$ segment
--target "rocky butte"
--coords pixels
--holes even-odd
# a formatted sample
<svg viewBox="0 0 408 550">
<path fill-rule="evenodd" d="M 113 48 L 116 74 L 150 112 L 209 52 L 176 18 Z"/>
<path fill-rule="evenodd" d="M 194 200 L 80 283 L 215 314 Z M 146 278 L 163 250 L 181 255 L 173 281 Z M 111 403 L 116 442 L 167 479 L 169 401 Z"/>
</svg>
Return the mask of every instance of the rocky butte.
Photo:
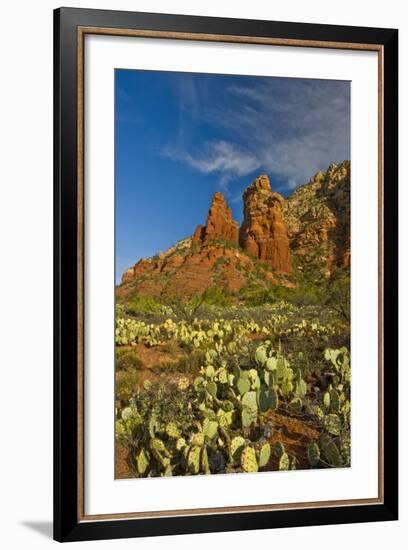
<svg viewBox="0 0 408 550">
<path fill-rule="evenodd" d="M 213 195 L 205 225 L 198 225 L 192 236 L 178 242 L 165 252 L 150 258 L 144 258 L 123 273 L 121 285 L 117 287 L 118 295 L 124 297 L 136 293 L 159 296 L 190 296 L 213 286 L 236 292 L 245 285 L 254 284 L 265 286 L 271 283 L 284 286 L 295 286 L 298 275 L 304 273 L 317 279 L 330 275 L 337 266 L 343 267 L 350 265 L 350 161 L 345 161 L 339 165 L 331 164 L 326 172 L 319 171 L 304 185 L 298 188 L 286 199 L 271 189 L 270 181 L 267 175 L 260 175 L 245 190 L 243 196 L 243 222 L 241 226 L 233 219 L 231 209 L 222 193 L 218 192 Z"/>
<path fill-rule="evenodd" d="M 240 230 L 239 242 L 244 251 L 267 263 L 278 273 L 292 273 L 292 267 L 290 245 L 283 213 L 284 198 L 276 192 L 272 192 L 268 175 L 260 175 L 245 191 L 243 196 L 244 206 L 244 220 Z"/>
<path fill-rule="evenodd" d="M 224 240 L 238 244 L 239 232 L 239 227 L 237 222 L 232 219 L 232 215 L 231 208 L 229 208 L 223 195 L 220 191 L 213 194 L 211 206 L 209 210 L 205 227 L 198 225 L 192 238 L 192 245 L 198 245 L 205 244 L 215 240 Z"/>
</svg>

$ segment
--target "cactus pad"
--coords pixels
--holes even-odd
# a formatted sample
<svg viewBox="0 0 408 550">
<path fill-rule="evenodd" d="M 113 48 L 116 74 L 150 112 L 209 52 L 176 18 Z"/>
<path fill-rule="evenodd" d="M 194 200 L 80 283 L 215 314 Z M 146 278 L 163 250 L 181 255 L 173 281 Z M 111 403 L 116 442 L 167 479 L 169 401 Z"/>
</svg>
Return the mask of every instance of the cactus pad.
<svg viewBox="0 0 408 550">
<path fill-rule="evenodd" d="M 325 459 L 331 466 L 336 467 L 342 467 L 342 461 L 340 453 L 336 445 L 328 434 L 323 434 L 320 439 L 320 445 L 323 455 Z"/>
<path fill-rule="evenodd" d="M 264 467 L 268 464 L 271 454 L 271 448 L 270 444 L 266 441 L 261 447 L 259 451 L 259 457 L 258 459 L 259 467 Z"/>
<path fill-rule="evenodd" d="M 241 465 L 244 471 L 249 473 L 258 471 L 258 465 L 255 450 L 253 447 L 248 446 L 243 449 L 241 456 Z"/>
<path fill-rule="evenodd" d="M 143 475 L 146 471 L 149 465 L 149 454 L 146 450 L 142 448 L 136 458 L 136 462 L 137 470 L 140 475 Z"/>
<path fill-rule="evenodd" d="M 188 468 L 191 474 L 198 474 L 200 470 L 200 466 L 201 448 L 197 446 L 192 446 L 188 454 L 187 461 Z"/>
<path fill-rule="evenodd" d="M 176 439 L 180 437 L 180 432 L 177 426 L 174 422 L 169 422 L 166 426 L 166 433 L 170 438 L 174 438 Z"/>
<path fill-rule="evenodd" d="M 320 451 L 319 446 L 314 442 L 312 442 L 307 445 L 306 452 L 309 463 L 312 467 L 316 466 L 320 460 Z"/>
<path fill-rule="evenodd" d="M 235 463 L 239 463 L 241 455 L 242 451 L 245 446 L 245 440 L 244 438 L 240 436 L 236 436 L 231 440 L 230 449 L 230 453 L 232 458 Z"/>
<path fill-rule="evenodd" d="M 279 470 L 289 470 L 290 468 L 290 460 L 288 455 L 285 451 L 281 456 L 279 462 Z"/>
</svg>

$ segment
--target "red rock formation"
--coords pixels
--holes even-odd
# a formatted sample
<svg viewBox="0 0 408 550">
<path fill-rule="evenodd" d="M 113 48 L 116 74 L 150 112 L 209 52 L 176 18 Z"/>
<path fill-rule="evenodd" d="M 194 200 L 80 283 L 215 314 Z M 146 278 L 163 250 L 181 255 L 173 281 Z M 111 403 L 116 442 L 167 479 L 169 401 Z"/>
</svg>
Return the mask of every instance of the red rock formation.
<svg viewBox="0 0 408 550">
<path fill-rule="evenodd" d="M 292 273 L 292 267 L 289 240 L 282 210 L 284 199 L 279 193 L 272 192 L 268 176 L 262 174 L 247 188 L 243 195 L 244 203 L 244 220 L 240 230 L 239 239 L 241 247 L 248 253 L 269 264 L 277 273 Z"/>
<path fill-rule="evenodd" d="M 224 240 L 234 242 L 238 244 L 239 236 L 239 229 L 238 224 L 232 217 L 232 213 L 231 208 L 229 208 L 222 193 L 217 192 L 213 194 L 211 206 L 208 213 L 206 225 L 203 227 L 198 224 L 193 236 L 193 244 L 205 244 L 215 240 Z"/>
</svg>

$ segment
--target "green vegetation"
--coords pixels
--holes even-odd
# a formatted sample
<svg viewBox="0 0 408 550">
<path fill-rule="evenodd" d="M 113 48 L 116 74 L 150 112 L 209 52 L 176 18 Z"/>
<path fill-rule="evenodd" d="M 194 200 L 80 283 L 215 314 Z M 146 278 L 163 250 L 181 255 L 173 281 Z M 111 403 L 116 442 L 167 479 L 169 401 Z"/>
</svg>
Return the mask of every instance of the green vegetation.
<svg viewBox="0 0 408 550">
<path fill-rule="evenodd" d="M 130 465 L 138 477 L 237 472 L 255 472 L 270 466 L 272 451 L 269 439 L 274 427 L 268 413 L 279 409 L 302 414 L 321 431 L 320 440 L 307 442 L 305 450 L 310 467 L 342 467 L 350 464 L 350 367 L 348 351 L 345 347 L 338 350 L 326 348 L 324 357 L 331 382 L 324 392 L 320 391 L 312 400 L 308 393 L 308 387 L 300 369 L 272 347 L 267 339 L 251 353 L 246 349 L 236 350 L 223 344 L 218 350 L 210 346 L 198 375 L 190 384 L 188 378 L 181 378 L 177 385 L 145 382 L 143 390 L 135 392 L 128 405 L 117 412 L 116 431 L 118 440 L 128 447 Z M 277 460 L 276 469 L 284 470 L 297 468 L 297 457 L 286 450 L 283 443 L 277 442 L 273 450 Z"/>
<path fill-rule="evenodd" d="M 296 288 L 247 286 L 234 295 L 216 286 L 188 300 L 175 299 L 164 301 L 139 297 L 118 305 L 116 323 L 116 434 L 118 442 L 125 450 L 131 475 L 139 477 L 209 474 L 304 468 L 344 467 L 350 465 L 350 431 L 349 282 L 349 272 L 338 270 L 331 279 L 316 284 L 305 277 Z M 146 371 L 143 356 L 151 353 L 154 361 L 153 370 Z M 296 422 L 300 435 L 290 435 L 291 422 Z M 164 358 L 157 364 L 154 353 Z"/>
</svg>

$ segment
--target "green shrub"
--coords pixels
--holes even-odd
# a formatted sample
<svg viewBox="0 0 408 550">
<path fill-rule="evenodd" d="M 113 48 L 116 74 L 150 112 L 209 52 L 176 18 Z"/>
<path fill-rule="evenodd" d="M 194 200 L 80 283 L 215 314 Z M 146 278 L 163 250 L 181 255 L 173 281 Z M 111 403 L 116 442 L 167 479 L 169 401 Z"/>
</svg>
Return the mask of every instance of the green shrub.
<svg viewBox="0 0 408 550">
<path fill-rule="evenodd" d="M 117 371 L 115 379 L 115 393 L 116 399 L 124 402 L 128 402 L 131 398 L 134 393 L 137 389 L 139 380 L 139 373 L 133 369 Z"/>
<path fill-rule="evenodd" d="M 143 365 L 142 361 L 139 358 L 135 349 L 129 348 L 124 349 L 117 346 L 115 351 L 116 355 L 116 370 L 140 369 Z"/>
<path fill-rule="evenodd" d="M 161 309 L 161 305 L 158 301 L 151 297 L 138 295 L 134 295 L 128 300 L 124 306 L 126 313 L 130 315 L 135 315 L 149 313 L 160 313 Z"/>
</svg>

